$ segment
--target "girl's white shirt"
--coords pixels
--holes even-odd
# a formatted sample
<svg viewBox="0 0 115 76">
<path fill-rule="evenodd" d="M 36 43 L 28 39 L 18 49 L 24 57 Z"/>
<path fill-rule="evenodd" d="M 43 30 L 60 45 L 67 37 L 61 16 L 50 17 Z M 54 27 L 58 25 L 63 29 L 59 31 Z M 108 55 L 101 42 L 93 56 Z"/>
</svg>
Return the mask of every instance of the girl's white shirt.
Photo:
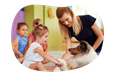
<svg viewBox="0 0 115 76">
<path fill-rule="evenodd" d="M 30 46 L 28 50 L 27 51 L 26 55 L 25 56 L 25 60 L 34 61 L 39 61 L 37 62 L 43 61 L 43 57 L 38 53 L 35 53 L 33 52 L 35 48 L 36 50 L 37 47 L 41 47 L 42 49 L 42 47 L 39 43 L 35 42 L 33 42 Z"/>
</svg>

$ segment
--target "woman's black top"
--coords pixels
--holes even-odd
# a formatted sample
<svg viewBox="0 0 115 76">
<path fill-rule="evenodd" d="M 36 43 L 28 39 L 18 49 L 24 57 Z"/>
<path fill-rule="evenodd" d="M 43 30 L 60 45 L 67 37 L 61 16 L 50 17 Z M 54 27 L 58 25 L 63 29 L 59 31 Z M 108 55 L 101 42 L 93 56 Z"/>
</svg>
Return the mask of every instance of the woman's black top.
<svg viewBox="0 0 115 76">
<path fill-rule="evenodd" d="M 91 28 L 94 23 L 96 20 L 97 19 L 89 15 L 81 15 L 83 16 L 79 16 L 82 23 L 83 30 L 82 28 L 80 32 L 76 37 L 74 30 L 73 32 L 73 28 L 71 26 L 69 29 L 70 34 L 70 38 L 73 37 L 74 37 L 79 41 L 84 40 L 88 42 L 91 46 L 93 46 L 97 38 L 96 34 L 95 34 Z M 101 51 L 102 46 L 103 42 L 104 41 L 102 41 L 98 48 L 97 47 L 96 51 Z"/>
</svg>

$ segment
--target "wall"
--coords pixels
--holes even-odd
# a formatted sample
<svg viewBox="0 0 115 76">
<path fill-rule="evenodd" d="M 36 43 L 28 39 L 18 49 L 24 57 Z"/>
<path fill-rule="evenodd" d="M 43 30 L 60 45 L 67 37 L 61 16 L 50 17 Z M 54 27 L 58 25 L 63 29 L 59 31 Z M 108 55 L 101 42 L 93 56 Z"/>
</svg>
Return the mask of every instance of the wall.
<svg viewBox="0 0 115 76">
<path fill-rule="evenodd" d="M 29 5 L 31 6 L 26 6 L 25 9 L 25 21 L 28 25 L 29 26 L 28 33 L 27 37 L 32 30 L 33 29 L 32 24 L 34 19 L 39 18 L 42 20 L 44 25 L 48 27 L 50 33 L 49 34 L 49 38 L 48 43 L 49 41 L 49 47 L 59 45 L 61 45 L 62 41 L 61 35 L 59 29 L 58 21 L 56 15 L 56 11 L 57 7 L 53 7 L 41 5 Z M 53 19 L 48 17 L 48 9 L 49 7 L 52 8 L 53 12 L 55 17 Z"/>
<path fill-rule="evenodd" d="M 28 25 L 28 32 L 27 36 L 28 36 L 30 32 L 31 32 L 33 28 L 32 24 L 34 19 L 34 5 L 28 5 L 30 6 L 26 6 L 25 9 L 25 21 Z"/>
<path fill-rule="evenodd" d="M 59 29 L 58 20 L 56 16 L 56 11 L 57 7 L 49 6 L 45 6 L 44 12 L 45 12 L 44 16 L 45 14 L 45 21 L 44 19 L 45 23 L 44 21 L 45 24 L 48 28 L 50 33 L 49 34 L 49 41 L 48 39 L 49 43 L 49 46 L 54 46 L 63 44 L 62 43 L 62 39 L 61 34 Z M 49 8 L 53 8 L 52 9 L 54 16 L 54 18 L 52 18 L 48 17 L 48 10 Z"/>
<path fill-rule="evenodd" d="M 43 5 L 34 5 L 34 19 L 40 18 L 43 22 Z"/>
<path fill-rule="evenodd" d="M 19 11 L 21 10 L 17 9 L 17 12 L 16 12 L 12 21 L 14 22 L 12 22 L 11 31 L 11 42 L 14 40 L 17 35 L 17 23 L 21 22 L 25 22 L 25 12 L 23 11 Z"/>
<path fill-rule="evenodd" d="M 49 36 L 49 46 L 52 47 L 50 46 L 60 45 L 62 43 L 62 39 L 59 28 L 58 21 L 56 15 L 57 4 L 55 7 L 55 5 L 51 6 L 50 5 L 46 5 L 46 8 L 45 6 L 43 11 L 43 4 L 17 4 L 19 5 L 15 4 L 14 5 L 12 4 L 0 4 L 0 7 L 26 7 L 24 8 L 25 12 L 25 21 L 28 25 L 29 29 L 28 27 L 28 32 L 27 37 L 32 30 L 33 29 L 32 24 L 34 19 L 39 18 L 43 21 L 44 21 L 46 22 L 42 22 L 49 28 L 50 33 Z M 48 12 L 47 11 L 50 6 L 53 10 L 53 14 L 54 12 L 55 17 L 52 19 L 48 17 Z M 43 15 L 43 13 L 44 9 L 45 11 Z M 42 17 L 45 16 L 44 18 Z"/>
<path fill-rule="evenodd" d="M 43 22 L 43 5 L 28 5 L 30 6 L 26 6 L 25 9 L 25 21 L 28 25 L 29 27 L 27 37 L 29 34 L 29 32 L 30 34 L 33 28 L 33 25 L 32 27 L 34 19 L 37 19 L 38 18 L 42 20 Z"/>
</svg>

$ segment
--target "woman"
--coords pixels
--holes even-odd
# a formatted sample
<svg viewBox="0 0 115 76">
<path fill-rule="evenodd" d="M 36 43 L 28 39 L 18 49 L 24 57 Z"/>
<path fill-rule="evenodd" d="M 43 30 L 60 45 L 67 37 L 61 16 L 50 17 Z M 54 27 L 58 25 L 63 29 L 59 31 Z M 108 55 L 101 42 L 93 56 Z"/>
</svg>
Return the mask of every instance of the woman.
<svg viewBox="0 0 115 76">
<path fill-rule="evenodd" d="M 58 7 L 56 11 L 56 14 L 59 21 L 59 25 L 62 36 L 65 38 L 66 44 L 66 52 L 63 56 L 62 59 L 67 60 L 68 60 L 71 55 L 68 50 L 70 47 L 71 49 L 71 42 L 70 38 L 73 37 L 74 37 L 79 41 L 84 40 L 86 41 L 91 45 L 98 55 L 99 55 L 100 52 L 102 47 L 103 40 L 103 36 L 101 31 L 98 26 L 96 22 L 96 19 L 93 17 L 89 15 L 78 16 L 76 17 L 73 12 L 69 7 Z"/>
</svg>

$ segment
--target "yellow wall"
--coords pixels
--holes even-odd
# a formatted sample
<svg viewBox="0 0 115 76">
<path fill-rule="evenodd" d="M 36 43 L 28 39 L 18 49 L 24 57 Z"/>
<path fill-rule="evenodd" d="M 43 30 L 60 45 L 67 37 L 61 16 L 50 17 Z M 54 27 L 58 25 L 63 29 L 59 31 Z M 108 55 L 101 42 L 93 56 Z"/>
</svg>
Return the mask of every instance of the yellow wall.
<svg viewBox="0 0 115 76">
<path fill-rule="evenodd" d="M 45 6 L 44 13 L 45 11 L 45 21 L 44 19 L 45 23 L 45 24 L 48 28 L 50 32 L 49 35 L 49 41 L 48 39 L 49 43 L 49 46 L 53 46 L 62 44 L 62 39 L 59 28 L 57 16 L 56 18 L 56 11 L 57 7 L 49 6 Z M 48 10 L 49 8 L 53 8 L 52 9 L 54 16 L 54 18 L 50 18 L 48 15 Z"/>
<path fill-rule="evenodd" d="M 32 24 L 34 19 L 34 5 L 28 5 L 30 6 L 26 6 L 25 9 L 25 21 L 28 25 L 28 32 L 27 36 L 28 36 L 30 32 L 31 32 L 33 28 Z"/>
<path fill-rule="evenodd" d="M 29 34 L 29 32 L 30 34 L 33 28 L 32 24 L 33 25 L 34 18 L 35 19 L 40 18 L 43 22 L 43 5 L 28 5 L 30 6 L 26 6 L 25 9 L 25 21 L 28 25 L 29 26 L 28 31 L 27 37 Z"/>
<path fill-rule="evenodd" d="M 34 5 L 34 19 L 40 18 L 43 22 L 43 5 Z"/>
</svg>

